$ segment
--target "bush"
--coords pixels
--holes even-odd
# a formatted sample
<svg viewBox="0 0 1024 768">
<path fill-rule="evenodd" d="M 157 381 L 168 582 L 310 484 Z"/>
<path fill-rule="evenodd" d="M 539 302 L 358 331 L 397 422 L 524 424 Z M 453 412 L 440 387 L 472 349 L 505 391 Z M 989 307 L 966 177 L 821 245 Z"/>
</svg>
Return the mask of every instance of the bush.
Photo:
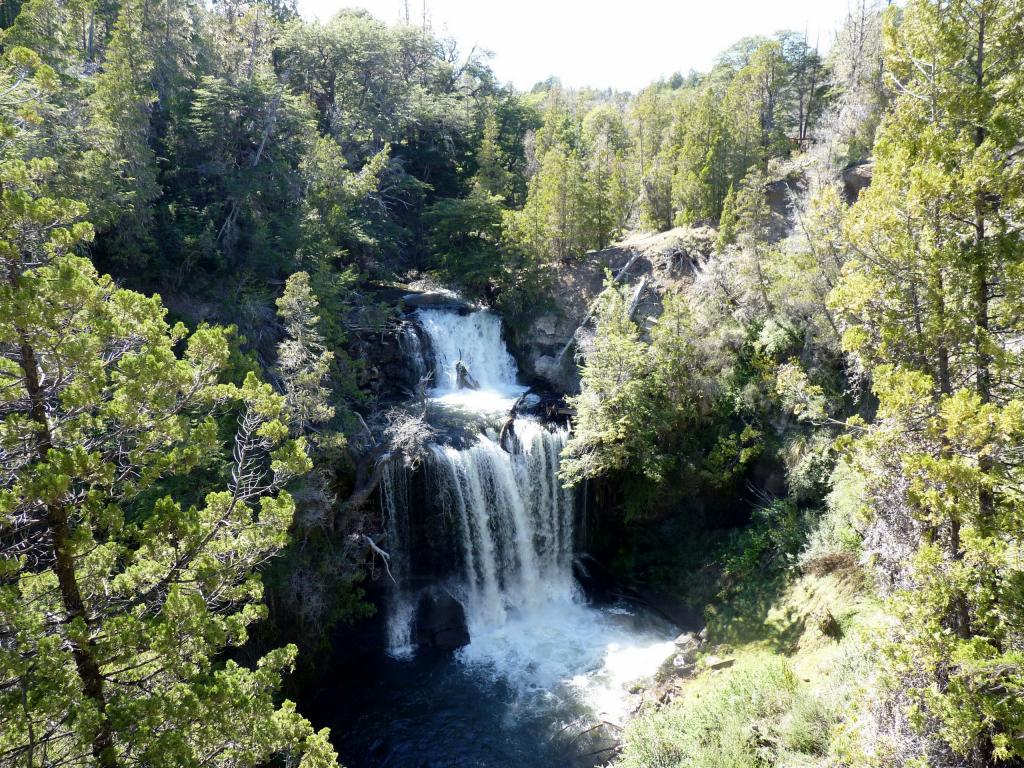
<svg viewBox="0 0 1024 768">
<path fill-rule="evenodd" d="M 815 561 L 827 556 L 843 553 L 855 557 L 859 554 L 861 538 L 855 527 L 855 523 L 860 515 L 863 505 L 864 477 L 846 461 L 841 460 L 833 470 L 830 481 L 833 490 L 826 497 L 826 508 L 812 529 L 799 558 L 799 563 L 805 570 Z"/>
</svg>

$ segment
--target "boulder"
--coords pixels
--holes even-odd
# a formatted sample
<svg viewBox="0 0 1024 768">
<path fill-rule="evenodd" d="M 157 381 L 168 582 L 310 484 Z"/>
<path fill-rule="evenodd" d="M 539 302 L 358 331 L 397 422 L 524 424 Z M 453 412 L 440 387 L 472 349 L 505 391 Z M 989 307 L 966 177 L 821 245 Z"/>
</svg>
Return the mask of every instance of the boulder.
<svg viewBox="0 0 1024 768">
<path fill-rule="evenodd" d="M 682 663 L 677 663 L 676 666 L 681 666 L 684 664 L 691 664 L 695 662 L 701 646 L 701 642 L 697 635 L 691 632 L 684 632 L 677 637 L 674 642 L 677 653 L 676 660 L 682 660 Z"/>
<path fill-rule="evenodd" d="M 692 677 L 696 670 L 696 657 L 683 653 L 677 653 L 670 656 L 662 663 L 654 677 L 656 691 L 661 689 L 665 684 L 677 679 L 682 680 Z"/>
<path fill-rule="evenodd" d="M 735 659 L 724 658 L 714 655 L 708 655 L 703 660 L 703 665 L 708 669 L 715 670 L 724 669 L 733 666 L 735 662 Z"/>
<path fill-rule="evenodd" d="M 471 374 L 468 368 L 462 360 L 458 360 L 455 365 L 455 369 L 457 378 L 457 387 L 460 389 L 468 389 L 475 390 L 479 389 L 479 385 Z"/>
<path fill-rule="evenodd" d="M 470 640 L 464 608 L 460 602 L 446 590 L 431 590 L 421 595 L 417 608 L 413 636 L 416 643 L 445 651 L 451 651 L 468 644 Z"/>
<path fill-rule="evenodd" d="M 851 204 L 857 201 L 861 192 L 871 184 L 873 173 L 874 163 L 870 161 L 846 167 L 842 173 L 842 177 L 845 199 Z"/>
</svg>

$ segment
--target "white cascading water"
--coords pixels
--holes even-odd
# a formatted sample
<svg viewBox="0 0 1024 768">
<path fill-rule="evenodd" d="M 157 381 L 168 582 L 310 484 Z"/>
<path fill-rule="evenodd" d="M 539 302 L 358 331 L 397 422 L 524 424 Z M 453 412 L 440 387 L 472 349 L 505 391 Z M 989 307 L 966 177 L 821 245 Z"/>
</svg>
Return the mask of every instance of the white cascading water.
<svg viewBox="0 0 1024 768">
<path fill-rule="evenodd" d="M 384 466 L 381 479 L 381 500 L 390 556 L 387 565 L 387 572 L 395 587 L 388 608 L 387 624 L 389 653 L 397 658 L 407 658 L 413 653 L 412 634 L 412 624 L 416 606 L 413 598 L 404 587 L 409 574 L 411 538 L 409 514 L 409 471 L 401 459 L 389 459 Z"/>
<path fill-rule="evenodd" d="M 453 536 L 458 536 L 461 559 L 461 583 L 451 585 L 464 604 L 471 643 L 458 651 L 458 657 L 469 666 L 501 678 L 521 690 L 582 695 L 594 712 L 609 718 L 623 717 L 624 684 L 652 672 L 672 649 L 665 626 L 639 625 L 627 610 L 597 609 L 587 605 L 573 577 L 572 566 L 576 520 L 575 493 L 562 487 L 558 475 L 560 454 L 569 434 L 564 428 L 551 429 L 532 416 L 519 416 L 513 423 L 514 438 L 501 447 L 495 429 L 486 430 L 468 449 L 432 444 L 426 464 Z M 445 310 L 420 309 L 416 316 L 430 341 L 435 361 L 433 401 L 443 406 L 483 413 L 507 412 L 526 388 L 518 384 L 516 364 L 502 341 L 500 317 L 486 311 L 463 314 Z M 385 474 L 383 498 L 391 547 L 408 546 L 408 470 L 398 465 Z M 414 600 L 399 588 L 388 618 L 392 654 L 408 654 Z M 459 390 L 455 366 L 460 359 L 480 388 Z M 392 553 L 392 570 L 407 568 L 408 555 Z"/>
<path fill-rule="evenodd" d="M 447 515 L 458 522 L 463 560 L 466 610 L 471 637 L 479 637 L 491 629 L 505 624 L 510 616 L 528 615 L 554 602 L 574 602 L 576 590 L 572 570 L 574 507 L 572 493 L 561 487 L 557 479 L 558 455 L 567 437 L 565 431 L 550 432 L 533 419 L 519 418 L 515 424 L 518 452 L 509 454 L 490 436 L 481 436 L 476 446 L 463 450 L 439 446 L 432 446 L 432 469 L 443 478 L 444 497 L 440 500 Z"/>
<path fill-rule="evenodd" d="M 479 412 L 493 412 L 508 409 L 514 399 L 527 389 L 517 383 L 517 367 L 502 338 L 501 318 L 491 312 L 484 310 L 463 314 L 451 310 L 435 309 L 419 309 L 415 316 L 430 340 L 434 359 L 433 384 L 433 398 L 442 404 Z M 477 386 L 477 389 L 459 387 L 456 365 L 460 360 Z"/>
</svg>

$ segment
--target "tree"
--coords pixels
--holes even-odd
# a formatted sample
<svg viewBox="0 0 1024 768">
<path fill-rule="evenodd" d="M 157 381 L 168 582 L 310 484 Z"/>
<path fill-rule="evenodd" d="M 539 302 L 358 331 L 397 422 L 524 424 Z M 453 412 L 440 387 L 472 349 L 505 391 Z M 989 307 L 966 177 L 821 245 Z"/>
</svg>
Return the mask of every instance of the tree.
<svg viewBox="0 0 1024 768">
<path fill-rule="evenodd" d="M 366 228 L 366 217 L 360 209 L 378 189 L 389 160 L 391 145 L 386 145 L 356 173 L 350 170 L 338 144 L 330 136 L 317 138 L 300 162 L 298 171 L 306 186 L 303 203 L 306 211 L 303 221 L 302 256 L 308 257 L 314 256 L 323 259 L 337 259 L 340 253 L 370 243 L 372 239 Z"/>
<path fill-rule="evenodd" d="M 309 275 L 305 272 L 296 272 L 288 278 L 283 294 L 277 301 L 278 314 L 284 326 L 285 338 L 278 346 L 278 367 L 283 383 L 291 422 L 299 435 L 305 434 L 309 428 L 329 421 L 334 415 L 334 409 L 329 403 L 330 391 L 326 386 L 334 358 L 333 353 L 325 348 L 322 336 L 317 327 L 320 320 L 317 313 L 318 301 L 311 287 Z"/>
<path fill-rule="evenodd" d="M 583 122 L 583 142 L 587 156 L 584 181 L 586 191 L 583 202 L 583 215 L 588 246 L 604 249 L 614 238 L 621 234 L 629 223 L 636 191 L 625 154 L 628 149 L 629 142 L 622 114 L 609 104 L 590 110 Z"/>
<path fill-rule="evenodd" d="M 500 144 L 499 125 L 494 111 L 488 110 L 485 116 L 481 141 L 476 153 L 477 170 L 474 181 L 490 196 L 496 196 L 504 200 L 509 199 L 512 175 L 507 169 L 507 162 Z"/>
<path fill-rule="evenodd" d="M 639 330 L 630 316 L 629 300 L 624 287 L 608 278 L 597 309 L 595 334 L 585 353 L 585 361 L 581 375 L 581 392 L 569 400 L 576 412 L 575 428 L 564 450 L 560 474 L 566 484 L 634 468 L 654 479 L 660 478 L 662 457 L 649 448 L 654 414 L 651 409 L 649 383 L 652 368 L 647 346 L 640 338 Z"/>
<path fill-rule="evenodd" d="M 249 270 L 266 273 L 284 264 L 300 242 L 303 183 L 298 170 L 315 139 L 313 117 L 307 101 L 290 93 L 279 79 L 262 73 L 238 82 L 206 76 L 195 90 L 178 150 L 182 165 L 178 191 L 190 204 L 183 209 L 196 220 L 187 224 L 200 233 L 195 246 L 216 265 L 244 262 Z"/>
<path fill-rule="evenodd" d="M 587 248 L 593 246 L 593 240 L 589 238 L 584 215 L 587 189 L 585 185 L 583 163 L 579 151 L 559 144 L 550 147 L 540 159 L 540 167 L 531 180 L 527 201 L 522 210 L 514 213 L 510 221 L 509 236 L 515 244 L 531 253 L 539 262 L 567 262 L 582 255 Z"/>
<path fill-rule="evenodd" d="M 888 67 L 895 77 L 898 98 L 877 135 L 875 180 L 851 211 L 845 227 L 854 252 L 832 297 L 846 324 L 844 344 L 871 375 L 879 402 L 879 420 L 857 446 L 874 513 L 872 537 L 911 539 L 909 562 L 897 554 L 880 557 L 881 565 L 905 587 L 894 592 L 894 609 L 903 621 L 889 652 L 919 725 L 935 722 L 937 735 L 959 753 L 987 761 L 1023 756 L 1021 692 L 1024 682 L 1019 627 L 1024 572 L 1012 553 L 1021 548 L 1020 464 L 1014 454 L 1021 441 L 1020 354 L 1013 340 L 1021 335 L 1021 235 L 1017 215 L 1024 193 L 1016 158 L 1024 117 L 1005 106 L 1020 101 L 1022 84 L 1013 63 L 1021 57 L 1024 9 L 1017 3 L 994 0 L 963 0 L 941 4 L 919 0 L 909 3 L 899 24 L 890 12 Z"/>
<path fill-rule="evenodd" d="M 189 336 L 181 325 L 169 329 L 160 301 L 120 288 L 72 250 L 93 235 L 80 203 L 46 196 L 46 184 L 57 168 L 51 160 L 3 162 L 0 235 L 0 538 L 3 542 L 0 598 L 0 755 L 11 764 L 128 766 L 253 765 L 284 754 L 306 766 L 330 766 L 336 761 L 325 731 L 316 734 L 290 703 L 274 703 L 280 676 L 294 662 L 294 647 L 272 651 L 252 670 L 224 657 L 224 650 L 245 643 L 248 625 L 265 615 L 258 568 L 285 544 L 294 504 L 282 485 L 310 467 L 301 441 L 287 438 L 284 400 L 250 374 L 241 387 L 216 383 L 229 352 L 223 331 L 204 326 Z M 221 443 L 220 428 L 235 420 L 232 457 L 219 490 L 173 499 L 169 481 L 209 469 Z"/>
<path fill-rule="evenodd" d="M 463 286 L 470 295 L 477 297 L 489 297 L 500 280 L 502 269 L 501 231 L 502 217 L 499 198 L 488 195 L 481 187 L 465 198 L 449 198 L 438 200 L 425 213 L 424 219 L 430 231 L 430 242 L 438 270 L 446 280 Z"/>
<path fill-rule="evenodd" d="M 719 222 L 719 232 L 717 242 L 719 250 L 735 243 L 737 235 L 736 230 L 737 223 L 736 219 L 735 202 L 735 194 L 733 186 L 730 184 L 728 192 L 724 200 L 721 214 Z"/>
<path fill-rule="evenodd" d="M 673 131 L 672 142 L 675 149 L 675 169 L 672 184 L 672 202 L 677 223 L 691 223 L 703 219 L 713 220 L 719 217 L 734 171 L 731 156 L 731 137 L 727 130 L 727 122 L 721 108 L 722 95 L 714 84 L 708 84 L 699 91 L 679 100 Z"/>
<path fill-rule="evenodd" d="M 143 0 L 126 0 L 121 7 L 105 57 L 103 70 L 96 80 L 92 121 L 93 141 L 84 172 L 93 188 L 90 197 L 94 223 L 99 229 L 119 228 L 118 237 L 137 241 L 145 237 L 151 214 L 148 205 L 161 193 L 156 177 L 156 159 L 150 145 L 150 108 L 157 96 L 151 85 L 154 65 L 144 26 L 145 9 Z M 105 194 L 97 194 L 98 183 L 105 187 Z"/>
</svg>

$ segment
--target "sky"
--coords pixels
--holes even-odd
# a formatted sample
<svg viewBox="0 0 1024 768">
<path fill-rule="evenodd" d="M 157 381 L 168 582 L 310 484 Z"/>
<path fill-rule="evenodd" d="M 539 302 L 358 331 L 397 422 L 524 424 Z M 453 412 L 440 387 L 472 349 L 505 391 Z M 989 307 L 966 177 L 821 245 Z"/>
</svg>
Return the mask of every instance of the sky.
<svg viewBox="0 0 1024 768">
<path fill-rule="evenodd" d="M 454 37 L 466 53 L 474 46 L 494 53 L 491 65 L 499 79 L 524 90 L 554 74 L 568 87 L 590 86 L 634 91 L 672 72 L 707 71 L 717 54 L 742 37 L 790 29 L 805 31 L 812 46 L 816 40 L 824 53 L 850 7 L 847 0 L 426 0 L 427 17 L 434 31 Z M 404 14 L 405 0 L 298 0 L 302 16 L 326 19 L 344 7 L 363 7 L 385 22 L 395 22 Z M 407 0 L 415 23 L 422 19 L 424 0 Z"/>
</svg>

